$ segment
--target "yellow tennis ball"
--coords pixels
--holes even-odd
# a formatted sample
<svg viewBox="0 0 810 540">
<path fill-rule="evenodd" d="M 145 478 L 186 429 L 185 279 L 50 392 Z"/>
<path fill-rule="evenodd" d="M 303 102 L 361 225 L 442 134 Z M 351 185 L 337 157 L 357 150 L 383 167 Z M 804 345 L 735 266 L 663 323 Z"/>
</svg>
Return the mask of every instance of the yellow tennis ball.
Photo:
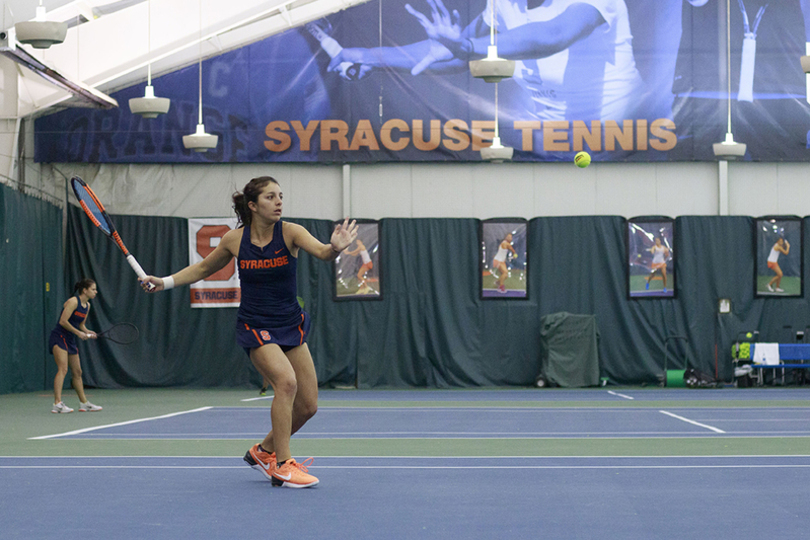
<svg viewBox="0 0 810 540">
<path fill-rule="evenodd" d="M 751 338 L 753 337 L 753 333 L 752 332 L 748 332 L 747 334 L 746 332 L 746 336 L 747 338 Z"/>
<path fill-rule="evenodd" d="M 591 161 L 591 157 L 587 152 L 581 151 L 576 154 L 574 158 L 574 162 L 578 167 L 583 168 L 587 167 Z"/>
</svg>

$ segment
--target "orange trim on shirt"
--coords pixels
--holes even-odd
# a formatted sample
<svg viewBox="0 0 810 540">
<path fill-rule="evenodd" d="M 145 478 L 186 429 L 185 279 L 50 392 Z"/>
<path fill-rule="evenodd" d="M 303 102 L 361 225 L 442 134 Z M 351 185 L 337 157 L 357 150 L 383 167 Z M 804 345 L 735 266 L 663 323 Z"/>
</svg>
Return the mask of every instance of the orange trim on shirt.
<svg viewBox="0 0 810 540">
<path fill-rule="evenodd" d="M 304 321 L 304 316 L 305 315 L 301 314 L 302 322 L 300 326 L 299 324 L 299 331 L 301 335 L 301 339 L 299 345 L 303 344 L 304 340 L 304 334 L 302 326 Z"/>
</svg>

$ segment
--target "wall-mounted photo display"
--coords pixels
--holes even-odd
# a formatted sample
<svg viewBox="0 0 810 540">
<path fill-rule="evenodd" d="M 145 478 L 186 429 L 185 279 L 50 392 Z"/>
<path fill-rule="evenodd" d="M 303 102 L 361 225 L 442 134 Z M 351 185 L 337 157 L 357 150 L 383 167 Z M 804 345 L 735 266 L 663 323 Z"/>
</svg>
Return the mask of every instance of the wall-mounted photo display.
<svg viewBox="0 0 810 540">
<path fill-rule="evenodd" d="M 628 296 L 632 298 L 673 298 L 676 292 L 674 238 L 675 232 L 673 219 L 661 216 L 639 217 L 627 220 L 626 229 Z"/>
<path fill-rule="evenodd" d="M 511 218 L 513 219 L 493 219 L 482 221 L 479 228 L 480 256 L 480 282 L 482 299 L 504 298 L 509 299 L 526 299 L 528 295 L 528 237 L 528 222 L 524 219 Z"/>
<path fill-rule="evenodd" d="M 754 220 L 755 252 L 755 296 L 782 297 L 795 297 L 803 295 L 803 285 L 802 281 L 803 267 L 802 247 L 803 243 L 803 230 L 801 218 L 793 216 L 766 216 Z"/>
<path fill-rule="evenodd" d="M 333 264 L 335 284 L 335 300 L 377 300 L 382 298 L 382 286 L 380 268 L 380 222 L 372 220 L 358 220 L 358 238 L 336 258 Z"/>
</svg>

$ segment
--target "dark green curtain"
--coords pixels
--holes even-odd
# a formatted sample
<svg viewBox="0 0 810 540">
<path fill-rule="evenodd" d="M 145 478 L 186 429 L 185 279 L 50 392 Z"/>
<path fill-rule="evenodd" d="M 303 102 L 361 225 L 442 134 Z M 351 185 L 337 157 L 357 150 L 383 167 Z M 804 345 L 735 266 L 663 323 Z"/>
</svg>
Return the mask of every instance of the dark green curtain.
<svg viewBox="0 0 810 540">
<path fill-rule="evenodd" d="M 0 184 L 0 270 L 5 286 L 0 298 L 0 393 L 25 392 L 51 388 L 55 365 L 47 349 L 48 334 L 56 324 L 64 299 L 62 249 L 62 210 L 51 204 Z"/>
<path fill-rule="evenodd" d="M 674 299 L 627 299 L 624 219 L 616 216 L 538 217 L 529 222 L 529 300 L 481 299 L 479 293 L 478 219 L 384 219 L 381 223 L 380 259 L 382 300 L 335 301 L 333 266 L 304 254 L 299 260 L 299 292 L 313 321 L 309 344 L 322 386 L 397 387 L 459 387 L 532 385 L 541 367 L 540 318 L 556 312 L 595 316 L 599 335 L 600 375 L 620 384 L 658 383 L 666 355 L 669 369 L 681 369 L 685 364 L 730 380 L 730 345 L 739 332 L 759 329 L 763 340 L 784 341 L 810 321 L 807 299 L 754 298 L 753 222 L 749 217 L 681 217 L 675 220 L 677 295 Z M 127 347 L 94 342 L 81 343 L 87 384 L 98 386 L 242 386 L 260 383 L 245 353 L 234 344 L 235 309 L 190 309 L 187 287 L 152 295 L 141 293 L 133 273 L 115 246 L 92 226 L 80 210 L 70 208 L 66 265 L 70 284 L 86 275 L 98 280 L 100 290 L 87 325 L 100 330 L 115 322 L 130 321 L 141 327 L 141 342 Z M 167 275 L 188 264 L 186 219 L 121 216 L 114 218 L 127 245 L 150 274 Z M 326 220 L 295 219 L 322 241 L 327 242 L 334 224 Z M 733 314 L 717 314 L 718 298 L 731 298 Z"/>
</svg>

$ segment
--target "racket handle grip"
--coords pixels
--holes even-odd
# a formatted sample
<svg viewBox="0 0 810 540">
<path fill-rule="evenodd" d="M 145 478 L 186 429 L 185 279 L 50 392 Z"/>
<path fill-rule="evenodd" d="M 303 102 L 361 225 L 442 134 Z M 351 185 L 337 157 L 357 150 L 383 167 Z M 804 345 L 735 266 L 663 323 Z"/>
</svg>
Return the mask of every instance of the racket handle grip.
<svg viewBox="0 0 810 540">
<path fill-rule="evenodd" d="M 138 262 L 132 254 L 127 254 L 126 259 L 131 267 L 135 272 L 139 278 L 143 279 L 147 277 L 147 275 Z M 150 290 L 155 287 L 150 282 L 149 286 Z"/>
</svg>

